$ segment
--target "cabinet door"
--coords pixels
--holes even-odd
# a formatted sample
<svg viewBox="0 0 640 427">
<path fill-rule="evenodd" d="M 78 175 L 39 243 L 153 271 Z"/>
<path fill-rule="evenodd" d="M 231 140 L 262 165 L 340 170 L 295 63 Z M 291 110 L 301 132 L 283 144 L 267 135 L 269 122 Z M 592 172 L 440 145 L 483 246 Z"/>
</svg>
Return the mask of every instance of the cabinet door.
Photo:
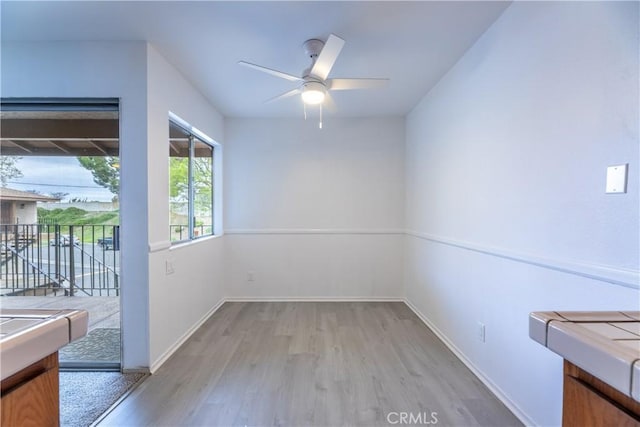
<svg viewBox="0 0 640 427">
<path fill-rule="evenodd" d="M 0 403 L 0 426 L 41 427 L 59 427 L 59 386 L 58 353 L 55 352 L 2 381 L 0 385 L 1 392 Z"/>
<path fill-rule="evenodd" d="M 565 374 L 564 380 L 563 417 L 563 427 L 640 427 L 640 420 L 619 407 L 607 398 L 579 380 Z"/>
</svg>

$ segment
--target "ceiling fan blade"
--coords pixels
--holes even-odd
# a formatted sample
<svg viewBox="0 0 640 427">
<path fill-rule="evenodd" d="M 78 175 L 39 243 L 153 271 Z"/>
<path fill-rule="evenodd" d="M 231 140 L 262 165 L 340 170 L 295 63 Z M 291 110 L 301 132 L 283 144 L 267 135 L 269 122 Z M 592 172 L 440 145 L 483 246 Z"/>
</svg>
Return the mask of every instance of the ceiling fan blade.
<svg viewBox="0 0 640 427">
<path fill-rule="evenodd" d="M 326 82 L 326 85 L 329 90 L 346 90 L 365 89 L 382 88 L 387 86 L 390 80 L 385 78 L 386 79 L 378 78 L 370 78 L 356 79 L 346 78 L 344 79 L 331 79 Z"/>
<path fill-rule="evenodd" d="M 303 79 L 299 77 L 279 71 L 244 61 L 239 61 L 238 64 L 264 72 L 268 74 L 285 79 L 291 81 L 303 81 Z"/>
<path fill-rule="evenodd" d="M 293 96 L 301 93 L 301 89 L 297 88 L 295 89 L 294 89 L 274 97 L 267 100 L 264 102 L 267 103 L 273 102 L 275 101 Z"/>
<path fill-rule="evenodd" d="M 331 33 L 323 47 L 310 72 L 310 74 L 324 80 L 327 78 L 336 60 L 344 45 L 345 41 Z"/>
</svg>

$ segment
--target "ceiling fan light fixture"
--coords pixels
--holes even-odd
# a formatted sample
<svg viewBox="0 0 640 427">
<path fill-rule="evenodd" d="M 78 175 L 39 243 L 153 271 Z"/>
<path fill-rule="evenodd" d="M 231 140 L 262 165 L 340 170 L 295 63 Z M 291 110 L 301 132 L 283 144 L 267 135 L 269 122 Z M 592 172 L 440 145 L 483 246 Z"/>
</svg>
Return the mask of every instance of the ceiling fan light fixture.
<svg viewBox="0 0 640 427">
<path fill-rule="evenodd" d="M 308 105 L 315 105 L 320 104 L 324 101 L 325 97 L 326 88 L 322 83 L 318 82 L 311 81 L 304 84 L 301 95 L 303 102 Z"/>
</svg>

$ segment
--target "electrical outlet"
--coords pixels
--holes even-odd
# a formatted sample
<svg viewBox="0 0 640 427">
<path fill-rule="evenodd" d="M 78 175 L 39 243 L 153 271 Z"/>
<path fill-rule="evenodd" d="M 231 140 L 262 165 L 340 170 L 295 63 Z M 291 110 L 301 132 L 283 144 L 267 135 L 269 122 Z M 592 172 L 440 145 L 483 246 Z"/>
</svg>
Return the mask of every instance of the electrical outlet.
<svg viewBox="0 0 640 427">
<path fill-rule="evenodd" d="M 477 334 L 479 341 L 484 343 L 485 341 L 485 329 L 486 329 L 484 324 L 480 322 L 478 322 L 477 325 Z"/>
<path fill-rule="evenodd" d="M 254 282 L 255 280 L 255 273 L 253 271 L 249 271 L 247 274 L 247 281 L 250 282 Z"/>
<path fill-rule="evenodd" d="M 166 275 L 169 275 L 174 273 L 174 268 L 172 260 L 166 260 L 165 265 L 165 271 Z"/>
</svg>

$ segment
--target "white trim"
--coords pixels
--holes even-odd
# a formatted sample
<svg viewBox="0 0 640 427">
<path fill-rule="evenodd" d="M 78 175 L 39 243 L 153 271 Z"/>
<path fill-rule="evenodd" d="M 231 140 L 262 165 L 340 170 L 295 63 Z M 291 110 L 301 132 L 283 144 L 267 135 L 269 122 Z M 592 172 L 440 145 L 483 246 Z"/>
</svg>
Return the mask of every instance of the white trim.
<svg viewBox="0 0 640 427">
<path fill-rule="evenodd" d="M 532 426 L 536 425 L 534 421 L 529 418 L 516 404 L 507 397 L 508 396 L 463 354 L 435 325 L 412 304 L 406 297 L 403 301 L 416 315 L 447 347 L 466 367 L 470 369 L 473 374 L 515 415 L 525 426 Z"/>
<path fill-rule="evenodd" d="M 531 265 L 606 282 L 625 287 L 636 289 L 640 289 L 640 271 L 623 269 L 617 267 L 601 265 L 590 263 L 548 258 L 535 255 L 517 252 L 504 249 L 486 246 L 433 235 L 415 231 L 407 230 L 405 234 L 421 239 L 464 249 Z"/>
<path fill-rule="evenodd" d="M 230 297 L 225 299 L 225 302 L 404 302 L 404 298 L 400 297 Z"/>
<path fill-rule="evenodd" d="M 197 322 L 193 325 L 168 349 L 155 361 L 150 365 L 149 372 L 152 374 L 156 372 L 190 337 L 219 309 L 227 300 L 223 298 L 210 310 Z"/>
<path fill-rule="evenodd" d="M 166 240 L 167 241 L 151 242 L 149 244 L 149 253 L 153 253 L 168 249 L 172 246 L 171 245 L 170 241 Z"/>
<path fill-rule="evenodd" d="M 224 234 L 219 235 L 209 235 L 200 237 L 193 239 L 176 242 L 174 244 L 170 244 L 170 251 L 171 251 L 187 247 L 203 242 L 213 240 L 220 238 L 224 236 Z"/>
<path fill-rule="evenodd" d="M 210 235 L 199 237 L 195 239 L 188 240 L 177 242 L 173 244 L 169 241 L 165 241 L 155 242 L 149 243 L 149 253 L 153 253 L 158 252 L 169 249 L 172 250 L 181 248 L 185 247 L 201 242 L 218 239 L 224 236 L 224 233 L 219 235 Z"/>
<path fill-rule="evenodd" d="M 634 289 L 640 289 L 640 271 L 591 263 L 559 259 L 555 259 L 493 247 L 468 242 L 429 234 L 412 230 L 394 229 L 333 229 L 329 228 L 317 229 L 310 228 L 294 229 L 277 229 L 229 229 L 224 232 L 230 235 L 406 235 L 429 241 L 460 248 L 513 261 L 605 282 Z"/>
<path fill-rule="evenodd" d="M 225 230 L 225 234 L 259 234 L 282 235 L 305 234 L 312 234 L 316 235 L 323 234 L 350 235 L 357 234 L 365 234 L 402 235 L 406 232 L 402 229 L 336 229 L 324 228 L 320 229 L 306 228 L 301 229 L 229 229 Z"/>
<path fill-rule="evenodd" d="M 197 128 L 193 126 L 174 113 L 170 111 L 168 113 L 170 122 L 172 121 L 179 126 L 193 134 L 199 139 L 205 142 L 210 145 L 215 146 L 221 145 L 213 139 Z"/>
</svg>

